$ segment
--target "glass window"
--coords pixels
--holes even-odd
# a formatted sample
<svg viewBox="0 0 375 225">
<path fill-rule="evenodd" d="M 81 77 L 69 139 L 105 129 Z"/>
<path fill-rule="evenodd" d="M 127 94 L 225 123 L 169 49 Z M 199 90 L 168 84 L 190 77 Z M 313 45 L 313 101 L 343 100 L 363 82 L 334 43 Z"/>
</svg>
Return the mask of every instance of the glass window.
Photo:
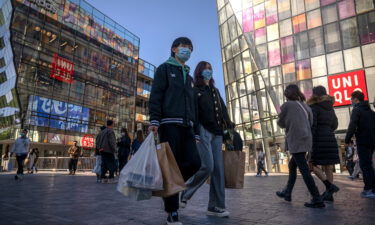
<svg viewBox="0 0 375 225">
<path fill-rule="evenodd" d="M 324 6 L 332 3 L 336 1 L 337 0 L 320 0 L 321 6 Z"/>
<path fill-rule="evenodd" d="M 349 111 L 347 107 L 343 108 L 334 108 L 336 116 L 337 116 L 339 124 L 338 125 L 338 129 L 336 130 L 346 130 L 348 128 L 350 120 L 350 116 Z"/>
<path fill-rule="evenodd" d="M 244 76 L 243 71 L 242 64 L 241 55 L 239 55 L 234 58 L 234 59 L 236 74 L 237 79 L 242 78 Z"/>
<path fill-rule="evenodd" d="M 313 85 L 314 87 L 318 86 L 322 86 L 326 88 L 328 91 L 328 85 L 327 76 L 323 76 L 323 77 L 313 79 Z"/>
<path fill-rule="evenodd" d="M 292 26 L 291 19 L 287 19 L 283 21 L 282 21 L 278 24 L 280 24 L 280 36 L 283 37 L 291 35 L 293 31 L 292 30 Z"/>
<path fill-rule="evenodd" d="M 331 52 L 336 51 L 341 49 L 341 44 L 339 32 L 339 28 L 338 23 L 332 23 L 334 24 L 329 24 L 324 27 L 325 43 L 325 47 L 327 52 Z"/>
<path fill-rule="evenodd" d="M 237 38 L 238 34 L 237 36 L 237 31 L 236 27 L 237 29 L 236 23 L 235 16 L 232 16 L 228 21 L 228 22 L 230 37 L 232 41 Z"/>
<path fill-rule="evenodd" d="M 221 25 L 221 29 L 222 45 L 224 46 L 228 44 L 230 42 L 229 31 L 227 26 L 227 22 L 225 22 L 225 23 Z"/>
<path fill-rule="evenodd" d="M 344 71 L 344 67 L 343 60 L 342 52 L 340 51 L 337 52 L 329 54 L 327 54 L 327 61 L 328 73 L 331 74 L 339 73 Z"/>
<path fill-rule="evenodd" d="M 244 35 L 242 35 L 239 39 L 241 50 L 242 51 L 246 49 L 247 49 L 248 45 L 246 39 Z"/>
<path fill-rule="evenodd" d="M 284 83 L 289 83 L 294 82 L 296 81 L 295 68 L 295 64 L 293 63 L 288 63 L 290 64 L 285 64 L 282 66 L 283 72 Z"/>
<path fill-rule="evenodd" d="M 253 72 L 253 68 L 250 57 L 249 51 L 244 51 L 242 54 L 243 61 L 244 67 L 244 71 L 246 75 L 251 73 Z"/>
<path fill-rule="evenodd" d="M 256 29 L 261 28 L 265 26 L 265 16 L 264 3 L 263 3 L 254 7 L 254 28 Z"/>
<path fill-rule="evenodd" d="M 374 1 L 372 0 L 356 0 L 356 9 L 357 13 L 360 13 L 364 12 L 369 11 L 372 9 L 374 9 Z"/>
<path fill-rule="evenodd" d="M 271 86 L 279 85 L 282 84 L 282 78 L 281 67 L 277 66 L 279 67 L 274 67 L 269 69 L 270 82 Z"/>
<path fill-rule="evenodd" d="M 301 14 L 301 15 L 296 16 L 292 18 L 293 26 L 294 33 L 302 32 L 302 31 L 306 30 L 306 21 L 305 14 Z"/>
<path fill-rule="evenodd" d="M 311 63 L 312 75 L 313 77 L 317 77 L 322 76 L 327 74 L 326 63 L 325 55 L 320 56 L 311 58 Z"/>
<path fill-rule="evenodd" d="M 272 24 L 277 22 L 277 5 L 276 0 L 268 0 L 270 1 L 265 2 L 266 14 L 266 21 L 267 25 Z"/>
<path fill-rule="evenodd" d="M 253 8 L 248 8 L 244 10 L 243 9 L 242 16 L 242 22 L 243 32 L 249 32 L 254 30 L 254 19 Z"/>
<path fill-rule="evenodd" d="M 232 58 L 233 58 L 232 47 L 231 45 L 227 45 L 229 46 L 225 47 L 225 53 L 226 61 Z"/>
<path fill-rule="evenodd" d="M 232 102 L 232 107 L 234 118 L 233 118 L 235 123 L 238 124 L 242 123 L 241 113 L 240 109 L 239 100 L 237 99 L 233 101 Z"/>
<path fill-rule="evenodd" d="M 233 12 L 231 4 L 227 4 L 226 7 L 226 13 L 228 18 L 232 16 L 233 14 Z"/>
<path fill-rule="evenodd" d="M 317 28 L 312 30 L 309 30 L 309 40 L 310 52 L 311 56 L 315 56 L 319 55 L 324 54 L 324 44 L 323 35 L 323 31 L 322 27 Z"/>
<path fill-rule="evenodd" d="M 247 94 L 246 91 L 245 79 L 239 79 L 241 80 L 237 81 L 238 86 L 239 94 L 240 97 L 245 95 Z"/>
<path fill-rule="evenodd" d="M 296 63 L 296 70 L 297 80 L 302 80 L 311 78 L 311 67 L 310 60 L 308 59 L 304 60 L 298 61 Z"/>
<path fill-rule="evenodd" d="M 372 67 L 365 70 L 366 78 L 368 93 L 369 101 L 372 102 L 374 101 L 375 95 L 375 67 Z"/>
<path fill-rule="evenodd" d="M 267 41 L 266 36 L 266 28 L 261 28 L 255 31 L 255 41 L 256 45 L 262 44 L 266 42 Z"/>
<path fill-rule="evenodd" d="M 278 3 L 278 10 L 279 20 L 281 20 L 291 17 L 290 5 L 290 1 L 288 0 L 279 0 Z"/>
<path fill-rule="evenodd" d="M 354 0 L 344 0 L 338 3 L 339 13 L 340 19 L 344 19 L 355 15 L 355 13 Z"/>
<path fill-rule="evenodd" d="M 236 80 L 235 75 L 234 62 L 233 60 L 229 60 L 228 62 L 227 60 L 227 65 L 228 79 L 229 83 L 231 83 Z"/>
<path fill-rule="evenodd" d="M 243 118 L 243 122 L 250 122 L 250 113 L 248 105 L 248 98 L 249 97 L 245 96 L 241 98 L 240 97 L 241 110 L 241 114 Z"/>
<path fill-rule="evenodd" d="M 320 9 L 317 9 L 313 11 L 307 13 L 308 29 L 311 29 L 322 25 Z"/>
<path fill-rule="evenodd" d="M 268 42 L 271 41 L 275 40 L 279 38 L 279 32 L 278 34 L 279 28 L 278 30 L 278 25 L 276 22 L 275 24 L 268 26 L 267 27 L 267 40 Z"/>
<path fill-rule="evenodd" d="M 256 57 L 256 62 L 259 67 L 259 69 L 263 69 L 267 67 L 268 66 L 267 53 L 267 48 L 266 44 L 262 44 L 264 45 L 259 45 L 256 47 L 258 55 Z"/>
<path fill-rule="evenodd" d="M 226 15 L 225 12 L 226 14 L 225 8 L 223 8 L 219 11 L 218 15 L 219 13 L 219 21 L 220 25 L 223 24 L 226 19 Z"/>
<path fill-rule="evenodd" d="M 312 92 L 313 86 L 312 80 L 302 80 L 304 81 L 300 81 L 298 84 L 302 93 L 303 93 L 306 98 L 307 99 L 308 99 L 312 96 Z"/>
<path fill-rule="evenodd" d="M 304 1 L 298 0 L 291 0 L 292 16 L 297 15 L 304 12 L 305 10 Z"/>
<path fill-rule="evenodd" d="M 249 94 L 255 91 L 254 82 L 253 75 L 250 75 L 245 78 L 246 80 L 247 90 L 248 94 Z"/>
<path fill-rule="evenodd" d="M 359 45 L 359 40 L 357 26 L 356 18 L 351 18 L 340 22 L 341 28 L 341 32 L 343 41 L 343 45 L 344 49 L 353 47 Z"/>
<path fill-rule="evenodd" d="M 354 70 L 355 69 L 361 68 L 363 67 L 362 63 L 362 59 L 361 54 L 360 47 L 357 47 L 355 48 L 344 50 L 344 54 L 345 64 L 346 71 Z"/>
<path fill-rule="evenodd" d="M 280 39 L 281 46 L 282 64 L 291 62 L 295 60 L 294 57 L 293 36 L 292 38 L 292 36 L 288 36 L 290 37 L 287 37 Z"/>
<path fill-rule="evenodd" d="M 362 44 L 365 44 L 370 43 L 375 41 L 375 11 L 372 11 L 372 12 L 358 16 L 358 22 L 360 39 Z"/>
<path fill-rule="evenodd" d="M 238 55 L 236 54 L 240 53 L 240 48 L 239 44 L 238 39 L 234 40 L 232 43 L 232 47 L 233 55 Z"/>
<path fill-rule="evenodd" d="M 306 11 L 308 11 L 319 7 L 320 3 L 319 5 L 319 0 L 305 0 L 305 3 Z"/>
<path fill-rule="evenodd" d="M 301 33 L 294 36 L 295 54 L 296 60 L 308 58 L 309 56 L 309 48 L 308 37 L 307 32 L 303 32 L 305 33 Z"/>
<path fill-rule="evenodd" d="M 280 54 L 280 50 L 279 41 L 275 41 L 268 43 L 268 49 L 269 63 L 269 67 L 274 67 L 272 66 L 280 65 L 281 63 Z"/>
<path fill-rule="evenodd" d="M 374 55 L 375 51 L 375 43 L 371 44 L 370 44 L 362 46 L 362 51 L 364 63 L 365 68 L 366 67 L 375 66 L 375 59 Z"/>
<path fill-rule="evenodd" d="M 323 24 L 327 24 L 332 22 L 337 21 L 338 18 L 337 13 L 336 4 L 333 4 L 322 8 L 322 14 Z"/>
</svg>

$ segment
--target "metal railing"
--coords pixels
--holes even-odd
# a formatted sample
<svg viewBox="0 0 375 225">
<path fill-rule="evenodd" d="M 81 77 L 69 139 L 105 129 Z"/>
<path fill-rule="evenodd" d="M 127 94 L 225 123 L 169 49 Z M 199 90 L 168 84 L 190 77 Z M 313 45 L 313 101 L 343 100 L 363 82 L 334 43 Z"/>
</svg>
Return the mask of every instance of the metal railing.
<svg viewBox="0 0 375 225">
<path fill-rule="evenodd" d="M 38 170 L 49 170 L 53 171 L 64 170 L 68 170 L 69 163 L 70 159 L 69 157 L 39 157 L 37 161 L 36 166 Z M 80 157 L 78 161 L 77 170 L 84 171 L 92 170 L 94 168 L 96 160 L 94 157 Z M 12 163 L 14 171 L 17 167 L 17 163 L 16 160 L 13 156 L 8 162 Z M 3 161 L 1 163 L 1 171 L 7 170 L 7 169 L 3 167 L 6 167 L 7 163 Z M 28 164 L 25 164 L 25 170 L 28 166 Z"/>
</svg>

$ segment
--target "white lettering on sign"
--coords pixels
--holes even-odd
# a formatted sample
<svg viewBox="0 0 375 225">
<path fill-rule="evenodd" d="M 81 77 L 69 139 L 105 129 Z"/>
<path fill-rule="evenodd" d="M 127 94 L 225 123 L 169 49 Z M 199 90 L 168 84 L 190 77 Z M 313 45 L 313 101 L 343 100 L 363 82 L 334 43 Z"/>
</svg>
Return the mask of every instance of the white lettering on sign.
<svg viewBox="0 0 375 225">
<path fill-rule="evenodd" d="M 45 10 L 54 14 L 57 13 L 57 7 L 58 9 L 57 3 L 53 0 L 29 0 L 30 3 L 36 5 L 36 6 L 41 8 Z"/>
</svg>

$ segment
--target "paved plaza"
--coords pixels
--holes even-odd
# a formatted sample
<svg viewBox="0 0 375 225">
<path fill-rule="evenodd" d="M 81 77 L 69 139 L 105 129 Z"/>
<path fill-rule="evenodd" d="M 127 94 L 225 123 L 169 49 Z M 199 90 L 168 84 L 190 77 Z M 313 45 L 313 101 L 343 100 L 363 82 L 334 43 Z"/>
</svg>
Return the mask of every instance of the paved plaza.
<svg viewBox="0 0 375 225">
<path fill-rule="evenodd" d="M 75 176 L 68 176 L 60 173 L 42 173 L 35 175 L 29 175 L 21 182 L 14 181 L 12 175 L 6 174 L 0 175 L 0 225 L 20 224 L 31 225 L 53 225 L 58 224 L 91 225 L 137 225 L 153 225 L 164 224 L 166 216 L 162 210 L 162 199 L 154 198 L 148 201 L 137 202 L 128 200 L 115 190 L 116 184 L 99 184 L 95 182 L 96 178 L 90 174 L 79 174 Z M 335 224 L 346 225 L 368 225 L 375 224 L 375 199 L 363 199 L 359 196 L 362 186 L 361 181 L 350 181 L 343 175 L 336 176 L 337 183 L 341 190 L 336 196 L 335 204 L 327 204 L 326 209 L 310 209 L 303 206 L 304 201 L 310 199 L 300 177 L 297 181 L 293 195 L 293 202 L 289 203 L 276 198 L 274 192 L 285 184 L 287 176 L 283 175 L 274 175 L 269 177 L 257 178 L 253 176 L 246 176 L 245 188 L 240 190 L 226 189 L 227 207 L 231 213 L 230 218 L 219 219 L 205 216 L 205 211 L 208 199 L 208 184 L 203 186 L 188 204 L 187 208 L 180 211 L 181 219 L 185 224 L 198 225 L 202 224 L 223 225 L 243 225 L 247 224 L 308 225 L 331 225 Z M 320 191 L 324 188 L 319 183 Z"/>
</svg>

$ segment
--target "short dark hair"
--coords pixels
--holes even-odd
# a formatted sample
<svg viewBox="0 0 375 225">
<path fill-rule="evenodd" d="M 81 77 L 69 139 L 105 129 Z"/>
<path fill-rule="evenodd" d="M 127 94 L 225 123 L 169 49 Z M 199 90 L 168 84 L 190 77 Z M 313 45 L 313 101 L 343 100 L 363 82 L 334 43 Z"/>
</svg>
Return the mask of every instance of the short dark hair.
<svg viewBox="0 0 375 225">
<path fill-rule="evenodd" d="M 206 68 L 207 64 L 208 64 L 212 65 L 210 63 L 205 61 L 202 61 L 197 64 L 197 65 L 194 72 L 194 82 L 195 86 L 200 87 L 198 86 L 203 86 L 205 85 L 203 76 L 202 75 L 202 71 Z M 213 78 L 211 78 L 210 82 L 209 83 L 213 88 L 215 83 Z"/>
<path fill-rule="evenodd" d="M 22 132 L 28 133 L 28 130 L 27 129 L 23 129 Z"/>
<path fill-rule="evenodd" d="M 188 45 L 190 45 L 192 50 L 193 50 L 193 46 L 192 42 L 189 38 L 185 37 L 180 37 L 176 39 L 175 39 L 172 44 L 171 49 L 171 56 L 174 57 L 175 55 L 175 54 L 172 50 L 172 49 L 177 47 L 181 44 Z"/>
<path fill-rule="evenodd" d="M 121 127 L 121 132 L 123 132 L 128 133 L 127 129 L 123 127 L 122 129 Z"/>
<path fill-rule="evenodd" d="M 325 87 L 320 85 L 321 86 L 317 86 L 313 88 L 312 93 L 313 91 L 313 96 L 321 97 L 327 95 L 327 91 Z"/>
<path fill-rule="evenodd" d="M 114 120 L 107 120 L 107 126 L 112 126 L 114 122 L 112 121 Z"/>
<path fill-rule="evenodd" d="M 357 90 L 358 91 L 354 91 L 351 95 L 352 100 L 353 99 L 357 99 L 361 102 L 363 102 L 365 97 L 364 95 L 361 91 Z"/>
<path fill-rule="evenodd" d="M 287 86 L 284 92 L 284 96 L 288 99 L 286 100 L 299 101 L 305 101 L 306 99 L 304 95 L 300 90 L 298 86 L 294 84 L 291 84 Z"/>
</svg>

